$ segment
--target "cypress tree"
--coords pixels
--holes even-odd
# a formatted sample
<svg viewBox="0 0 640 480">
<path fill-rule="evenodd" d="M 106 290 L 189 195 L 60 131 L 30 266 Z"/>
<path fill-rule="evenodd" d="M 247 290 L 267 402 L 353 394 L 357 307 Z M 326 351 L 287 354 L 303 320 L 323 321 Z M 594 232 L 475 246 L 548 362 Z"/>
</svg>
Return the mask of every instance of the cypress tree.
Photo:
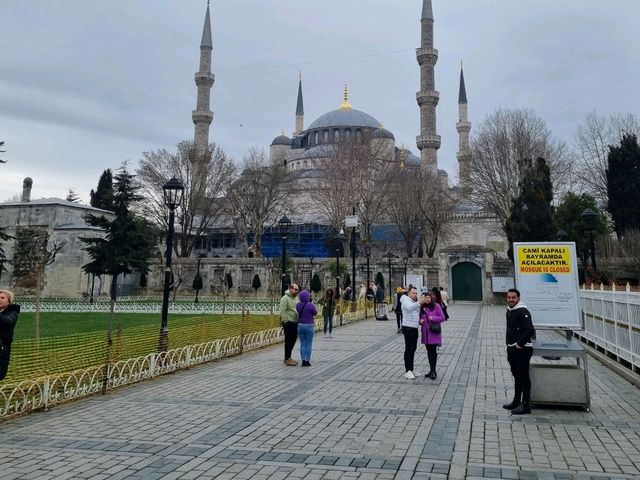
<svg viewBox="0 0 640 480">
<path fill-rule="evenodd" d="M 529 160 L 524 161 L 522 178 L 519 183 L 520 193 L 514 201 L 509 218 L 506 225 L 506 231 L 509 242 L 509 256 L 513 261 L 513 242 L 538 242 L 554 240 L 553 208 L 551 204 L 553 198 L 552 183 L 550 177 L 550 170 L 545 160 L 539 157 L 534 164 Z"/>
<path fill-rule="evenodd" d="M 609 146 L 608 167 L 606 171 L 608 198 L 608 209 L 614 221 L 614 229 L 620 239 L 626 231 L 633 229 L 640 229 L 640 183 L 640 149 L 636 135 L 624 135 L 619 146 Z"/>
<path fill-rule="evenodd" d="M 94 192 L 93 188 L 90 193 L 90 204 L 92 207 L 107 210 L 113 210 L 114 189 L 113 188 L 113 178 L 111 169 L 105 169 L 100 177 L 97 188 Z"/>
<path fill-rule="evenodd" d="M 312 292 L 316 293 L 321 291 L 322 289 L 322 284 L 317 272 L 313 274 L 310 284 L 310 288 Z"/>
</svg>

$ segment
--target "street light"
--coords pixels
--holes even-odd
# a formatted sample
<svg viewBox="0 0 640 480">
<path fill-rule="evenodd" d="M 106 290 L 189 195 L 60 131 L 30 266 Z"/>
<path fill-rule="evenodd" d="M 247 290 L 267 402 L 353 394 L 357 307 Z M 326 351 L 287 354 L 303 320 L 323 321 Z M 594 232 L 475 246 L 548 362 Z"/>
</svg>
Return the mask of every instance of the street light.
<svg viewBox="0 0 640 480">
<path fill-rule="evenodd" d="M 396 256 L 390 251 L 389 251 L 382 257 L 387 259 L 388 261 L 388 286 L 390 301 L 393 301 L 392 292 L 391 268 L 392 259 L 396 258 Z"/>
<path fill-rule="evenodd" d="M 560 241 L 564 241 L 568 240 L 568 234 L 565 230 L 561 229 L 556 234 L 557 240 Z"/>
<path fill-rule="evenodd" d="M 336 265 L 336 290 L 335 294 L 336 298 L 339 298 L 340 290 L 340 280 L 339 259 L 343 252 L 343 242 L 345 237 L 344 234 L 344 230 L 340 229 L 339 233 L 334 238 L 335 243 Z"/>
<path fill-rule="evenodd" d="M 367 261 L 366 267 L 367 269 L 367 289 L 369 286 L 371 281 L 370 274 L 370 265 L 371 247 L 368 243 L 363 250 L 365 250 L 365 254 Z"/>
<path fill-rule="evenodd" d="M 158 349 L 161 352 L 166 352 L 168 348 L 168 305 L 171 277 L 172 248 L 174 232 L 174 220 L 175 208 L 181 204 L 184 190 L 184 184 L 178 178 L 173 177 L 163 185 L 164 204 L 169 208 L 169 216 L 166 240 L 166 258 L 164 280 L 163 300 L 161 314 L 161 326 Z"/>
<path fill-rule="evenodd" d="M 203 288 L 203 284 L 202 277 L 200 273 L 200 268 L 202 259 L 205 255 L 201 254 L 197 258 L 197 268 L 196 275 L 193 282 L 193 287 L 196 293 L 194 303 L 198 305 L 199 290 Z"/>
<path fill-rule="evenodd" d="M 596 259 L 595 247 L 594 236 L 595 223 L 598 215 L 592 208 L 587 208 L 580 214 L 584 222 L 590 235 L 590 242 L 591 264 L 594 276 L 597 272 Z"/>
<path fill-rule="evenodd" d="M 406 256 L 405 255 L 402 259 L 402 260 L 404 267 L 404 285 L 407 286 L 407 273 L 408 257 Z"/>
<path fill-rule="evenodd" d="M 285 215 L 279 220 L 278 223 L 282 237 L 282 247 L 281 270 L 281 293 L 283 296 L 288 286 L 286 280 L 286 273 L 287 251 L 287 235 L 290 227 L 292 223 L 290 219 Z"/>
</svg>

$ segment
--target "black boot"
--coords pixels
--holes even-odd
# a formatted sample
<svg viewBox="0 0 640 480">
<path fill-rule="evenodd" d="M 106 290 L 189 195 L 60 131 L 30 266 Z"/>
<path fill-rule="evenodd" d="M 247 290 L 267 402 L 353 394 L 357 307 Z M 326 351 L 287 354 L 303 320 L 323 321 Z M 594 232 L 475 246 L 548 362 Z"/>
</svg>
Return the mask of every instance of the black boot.
<svg viewBox="0 0 640 480">
<path fill-rule="evenodd" d="M 511 409 L 511 414 L 515 415 L 530 414 L 531 412 L 530 406 L 529 402 L 525 401 L 523 401 L 519 406 L 512 410 Z"/>
<path fill-rule="evenodd" d="M 514 398 L 511 403 L 503 404 L 503 408 L 507 410 L 512 410 L 519 406 L 520 405 L 520 401 L 516 398 Z"/>
</svg>

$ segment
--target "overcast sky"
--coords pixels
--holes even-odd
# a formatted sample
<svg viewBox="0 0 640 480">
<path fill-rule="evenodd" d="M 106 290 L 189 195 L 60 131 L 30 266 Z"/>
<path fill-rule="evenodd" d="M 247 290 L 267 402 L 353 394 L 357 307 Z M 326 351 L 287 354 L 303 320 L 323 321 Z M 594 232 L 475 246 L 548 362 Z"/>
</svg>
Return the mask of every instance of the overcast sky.
<svg viewBox="0 0 640 480">
<path fill-rule="evenodd" d="M 34 178 L 32 198 L 64 196 L 71 187 L 86 200 L 104 168 L 116 169 L 127 159 L 134 168 L 143 151 L 174 147 L 180 140 L 193 138 L 191 112 L 195 107 L 196 88 L 192 77 L 198 68 L 199 48 L 206 5 L 206 0 L 111 0 L 107 2 L 79 0 L 0 0 L 0 137 L 7 151 L 0 156 L 9 163 L 1 165 L 0 202 L 20 193 L 24 176 Z M 294 126 L 298 70 L 302 70 L 306 126 L 341 103 L 343 85 L 348 83 L 352 107 L 371 114 L 393 132 L 397 141 L 416 153 L 415 137 L 419 132 L 419 110 L 414 97 L 420 82 L 414 48 L 419 47 L 421 0 L 213 0 L 211 7 L 215 82 L 212 92 L 213 123 L 209 137 L 239 161 L 252 145 L 266 146 L 284 129 L 289 136 Z M 458 67 L 463 59 L 472 128 L 496 108 L 529 107 L 545 120 L 555 135 L 572 143 L 575 129 L 589 111 L 640 113 L 640 36 L 638 30 L 640 0 L 433 0 L 435 43 L 440 55 L 436 68 L 436 88 L 441 92 L 437 120 L 442 142 L 438 164 L 456 178 Z"/>
</svg>

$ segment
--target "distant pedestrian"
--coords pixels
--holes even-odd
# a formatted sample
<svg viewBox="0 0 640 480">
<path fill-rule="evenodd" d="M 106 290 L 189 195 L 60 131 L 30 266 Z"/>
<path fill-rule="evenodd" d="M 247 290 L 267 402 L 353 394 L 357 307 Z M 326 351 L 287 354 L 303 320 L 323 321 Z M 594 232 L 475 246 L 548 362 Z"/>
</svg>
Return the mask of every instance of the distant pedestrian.
<svg viewBox="0 0 640 480">
<path fill-rule="evenodd" d="M 424 303 L 424 296 L 418 300 L 417 288 L 411 287 L 408 291 L 408 293 L 400 298 L 402 313 L 402 332 L 404 336 L 405 344 L 404 356 L 405 374 L 405 378 L 410 379 L 415 379 L 418 374 L 414 368 L 414 362 L 415 352 L 417 347 L 419 323 L 419 313 L 422 303 Z"/>
<path fill-rule="evenodd" d="M 442 297 L 440 290 L 438 287 L 433 287 L 431 291 L 432 293 L 432 297 L 435 303 L 436 303 L 440 306 L 444 316 L 445 320 L 448 320 L 449 317 L 447 312 L 447 308 Z"/>
<path fill-rule="evenodd" d="M 280 314 L 284 335 L 284 363 L 288 366 L 295 366 L 299 363 L 291 357 L 298 335 L 298 313 L 295 306 L 298 302 L 298 294 L 299 288 L 297 284 L 292 283 L 281 299 L 280 304 Z"/>
<path fill-rule="evenodd" d="M 14 331 L 20 310 L 20 306 L 13 303 L 14 299 L 14 293 L 8 290 L 0 290 L 0 381 L 6 377 L 8 370 L 10 359 L 11 346 L 13 339 Z"/>
<path fill-rule="evenodd" d="M 310 293 L 304 289 L 300 294 L 300 302 L 295 306 L 299 316 L 298 327 L 298 335 L 300 339 L 300 352 L 302 363 L 301 367 L 311 367 L 310 361 L 312 350 L 313 338 L 315 329 L 314 318 L 317 314 L 317 310 L 311 299 Z"/>
<path fill-rule="evenodd" d="M 535 329 L 532 322 L 531 314 L 527 308 L 520 300 L 520 292 L 516 289 L 509 289 L 507 293 L 506 331 L 507 356 L 514 379 L 515 388 L 514 397 L 511 403 L 504 404 L 503 408 L 510 410 L 512 414 L 518 415 L 531 413 L 530 404 L 530 396 L 531 384 L 529 370 L 533 349 L 533 339 L 535 335 Z"/>
<path fill-rule="evenodd" d="M 323 301 L 323 307 L 322 311 L 324 324 L 324 336 L 328 338 L 332 338 L 333 319 L 334 311 L 335 313 L 336 300 L 333 289 L 330 288 L 326 290 L 325 295 Z"/>
<path fill-rule="evenodd" d="M 402 287 L 397 287 L 394 296 L 392 306 L 394 312 L 395 312 L 397 324 L 397 332 L 400 333 L 402 332 L 402 315 L 403 317 L 400 298 L 406 293 Z"/>
<path fill-rule="evenodd" d="M 388 311 L 388 306 L 385 300 L 385 293 L 384 289 L 381 284 L 376 286 L 375 293 L 375 298 L 376 318 L 379 320 L 388 320 L 387 309 Z"/>
<path fill-rule="evenodd" d="M 430 370 L 424 377 L 434 380 L 437 378 L 436 368 L 437 364 L 437 347 L 442 344 L 441 324 L 445 319 L 440 305 L 434 301 L 432 293 L 427 292 L 423 294 L 425 302 L 422 306 L 420 312 L 421 338 L 421 343 L 426 346 L 427 353 Z"/>
</svg>

